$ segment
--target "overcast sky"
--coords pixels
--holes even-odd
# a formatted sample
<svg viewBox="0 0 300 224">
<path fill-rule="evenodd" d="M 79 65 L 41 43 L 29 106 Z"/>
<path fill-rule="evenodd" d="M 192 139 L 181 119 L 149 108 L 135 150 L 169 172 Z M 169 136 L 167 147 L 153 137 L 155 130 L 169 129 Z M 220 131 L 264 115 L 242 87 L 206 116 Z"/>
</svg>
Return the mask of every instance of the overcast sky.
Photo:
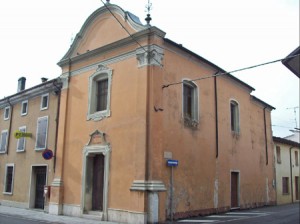
<svg viewBox="0 0 300 224">
<path fill-rule="evenodd" d="M 299 0 L 197 0 L 185 1 L 163 0 L 152 0 L 151 24 L 167 32 L 166 37 L 180 44 L 222 68 L 227 71 L 254 65 L 283 58 L 299 46 Z M 72 40 L 90 14 L 103 5 L 101 0 L 87 0 L 83 1 L 65 0 L 53 0 L 49 1 L 33 0 L 12 0 L 0 2 L 0 25 L 1 33 L 0 38 L 1 60 L 0 89 L 0 98 L 16 93 L 18 78 L 24 75 L 27 79 L 26 88 L 39 84 L 41 77 L 54 78 L 61 74 L 61 70 L 56 64 L 68 50 Z M 296 109 L 296 117 L 293 109 L 286 109 L 299 106 L 299 79 L 279 62 L 271 65 L 232 74 L 256 89 L 252 94 L 276 108 L 272 113 L 273 135 L 283 137 L 292 134 L 288 131 L 296 127 L 295 118 L 299 129 L 299 108 Z M 111 3 L 116 4 L 138 16 L 143 23 L 146 15 L 145 8 L 147 0 L 111 0 Z"/>
</svg>

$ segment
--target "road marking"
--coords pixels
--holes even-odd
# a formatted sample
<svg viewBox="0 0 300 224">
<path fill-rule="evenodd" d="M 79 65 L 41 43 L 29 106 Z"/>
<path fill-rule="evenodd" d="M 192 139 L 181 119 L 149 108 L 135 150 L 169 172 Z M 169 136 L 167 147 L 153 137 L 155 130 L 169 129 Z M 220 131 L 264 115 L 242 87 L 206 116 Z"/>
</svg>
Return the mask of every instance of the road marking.
<svg viewBox="0 0 300 224">
<path fill-rule="evenodd" d="M 215 222 L 220 220 L 181 220 L 177 222 L 181 222 L 196 223 L 210 223 Z"/>
<path fill-rule="evenodd" d="M 238 214 L 243 215 L 257 215 L 268 214 L 266 213 L 252 212 L 247 212 L 249 213 L 245 212 L 229 212 L 224 214 L 235 214 L 240 215 Z"/>
<path fill-rule="evenodd" d="M 212 215 L 207 217 L 210 218 L 208 217 L 217 218 L 229 218 L 236 217 L 239 218 L 237 217 L 246 218 L 250 216 L 245 216 L 231 215 Z"/>
</svg>

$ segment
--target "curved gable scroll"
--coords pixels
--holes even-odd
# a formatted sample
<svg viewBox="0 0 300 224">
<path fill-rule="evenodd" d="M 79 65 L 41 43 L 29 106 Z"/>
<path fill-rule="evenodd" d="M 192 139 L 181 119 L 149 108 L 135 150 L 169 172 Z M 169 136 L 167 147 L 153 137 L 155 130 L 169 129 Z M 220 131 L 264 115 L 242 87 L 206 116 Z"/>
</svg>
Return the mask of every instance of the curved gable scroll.
<svg viewBox="0 0 300 224">
<path fill-rule="evenodd" d="M 68 51 L 60 61 L 58 64 L 61 64 L 65 60 L 72 57 L 77 56 L 104 46 L 128 37 L 128 35 L 119 23 L 114 17 L 115 15 L 125 28 L 127 28 L 130 33 L 135 33 L 142 30 L 146 29 L 148 25 L 143 25 L 140 21 L 138 17 L 129 12 L 125 11 L 117 5 L 109 4 L 98 9 L 90 15 L 83 25 L 81 29 L 75 38 L 71 46 Z M 114 15 L 114 16 L 110 14 L 110 10 Z"/>
</svg>

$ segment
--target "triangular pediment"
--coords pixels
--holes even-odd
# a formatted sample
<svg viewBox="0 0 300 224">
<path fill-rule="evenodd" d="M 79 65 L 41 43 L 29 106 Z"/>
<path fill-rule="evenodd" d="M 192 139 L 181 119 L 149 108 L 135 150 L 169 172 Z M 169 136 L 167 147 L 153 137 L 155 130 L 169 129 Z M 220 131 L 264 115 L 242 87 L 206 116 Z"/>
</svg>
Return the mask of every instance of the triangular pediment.
<svg viewBox="0 0 300 224">
<path fill-rule="evenodd" d="M 128 37 L 129 35 L 127 31 L 131 34 L 138 32 L 147 28 L 147 26 L 141 23 L 138 17 L 129 12 L 125 11 L 117 5 L 109 4 L 100 8 L 90 15 L 83 25 L 80 31 L 76 36 L 69 50 L 61 60 L 62 61 L 69 58 L 84 54 L 88 52 L 99 48 L 123 39 Z"/>
</svg>

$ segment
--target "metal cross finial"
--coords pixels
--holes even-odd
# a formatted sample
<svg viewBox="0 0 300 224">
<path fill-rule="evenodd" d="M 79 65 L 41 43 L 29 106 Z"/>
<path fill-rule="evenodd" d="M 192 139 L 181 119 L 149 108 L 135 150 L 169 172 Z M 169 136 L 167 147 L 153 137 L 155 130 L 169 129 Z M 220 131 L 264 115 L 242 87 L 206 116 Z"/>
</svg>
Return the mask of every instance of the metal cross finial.
<svg viewBox="0 0 300 224">
<path fill-rule="evenodd" d="M 150 12 L 152 9 L 152 2 L 151 4 L 150 0 L 148 0 L 148 4 L 146 6 L 147 17 L 144 19 L 146 20 L 148 25 L 150 25 L 150 21 L 153 19 L 150 17 Z"/>
<path fill-rule="evenodd" d="M 151 4 L 150 0 L 148 0 L 148 4 L 146 6 L 147 13 L 150 14 L 150 12 L 152 9 L 152 2 Z"/>
</svg>

